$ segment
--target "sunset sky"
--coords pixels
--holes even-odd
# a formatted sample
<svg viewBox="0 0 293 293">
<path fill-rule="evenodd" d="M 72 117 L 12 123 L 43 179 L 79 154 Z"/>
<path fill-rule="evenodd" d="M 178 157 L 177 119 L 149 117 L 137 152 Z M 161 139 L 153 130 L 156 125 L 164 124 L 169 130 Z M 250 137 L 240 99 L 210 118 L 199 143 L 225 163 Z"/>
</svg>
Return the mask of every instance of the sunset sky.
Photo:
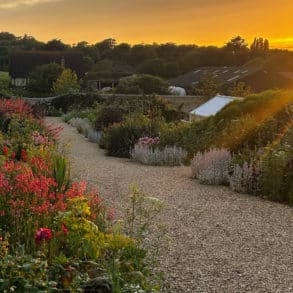
<svg viewBox="0 0 293 293">
<path fill-rule="evenodd" d="M 272 47 L 277 47 L 293 49 L 293 0 L 287 0 L 162 0 L 0 0 L 0 31 L 8 31 L 18 35 L 29 34 L 40 40 L 45 41 L 55 38 L 71 44 L 83 40 L 93 43 L 111 37 L 119 42 L 140 43 L 163 43 L 167 42 L 182 43 L 191 43 L 201 45 L 216 45 L 221 46 L 235 35 L 241 35 L 250 43 L 255 36 L 269 39 Z"/>
</svg>

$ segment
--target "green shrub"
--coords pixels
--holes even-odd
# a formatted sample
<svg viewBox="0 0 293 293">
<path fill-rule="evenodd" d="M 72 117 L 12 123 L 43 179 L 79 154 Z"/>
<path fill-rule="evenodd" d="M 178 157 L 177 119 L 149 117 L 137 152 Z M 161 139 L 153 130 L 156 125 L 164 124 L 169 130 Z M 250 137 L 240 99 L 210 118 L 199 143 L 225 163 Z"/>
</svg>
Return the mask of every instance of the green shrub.
<svg viewBox="0 0 293 293">
<path fill-rule="evenodd" d="M 97 94 L 91 93 L 84 94 L 80 93 L 76 93 L 78 94 L 67 94 L 59 96 L 56 99 L 52 100 L 48 108 L 58 110 L 60 109 L 63 113 L 67 113 L 70 109 L 80 109 L 90 107 L 91 107 L 96 104 L 94 103 L 100 102 L 104 102 L 104 98 Z"/>
<path fill-rule="evenodd" d="M 111 106 L 109 106 L 102 109 L 99 116 L 96 119 L 94 123 L 94 125 L 95 129 L 99 131 L 102 130 L 115 123 L 118 123 L 122 121 L 123 116 L 123 112 L 118 108 Z"/>
<path fill-rule="evenodd" d="M 135 75 L 130 77 L 124 78 L 120 81 L 116 88 L 116 92 L 122 94 L 168 94 L 168 83 L 159 77 L 146 74 L 141 74 L 139 75 Z"/>
<path fill-rule="evenodd" d="M 3 292 L 39 292 L 43 290 L 46 292 L 49 288 L 53 289 L 56 284 L 55 282 L 49 282 L 47 273 L 48 267 L 46 260 L 45 260 L 40 257 L 33 257 L 30 255 L 26 255 L 22 253 L 18 253 L 14 255 L 8 255 L 0 259 L 0 291 Z"/>
<path fill-rule="evenodd" d="M 186 131 L 183 138 L 179 136 L 176 144 L 184 148 L 188 151 L 190 159 L 197 151 L 203 151 L 212 147 L 221 147 L 228 148 L 237 153 L 246 148 L 254 151 L 257 148 L 262 148 L 275 139 L 282 130 L 284 126 L 289 122 L 292 116 L 293 93 L 288 91 L 267 91 L 262 93 L 249 96 L 243 100 L 230 103 L 214 116 L 211 116 L 202 120 L 193 122 Z"/>
<path fill-rule="evenodd" d="M 157 136 L 159 131 L 160 125 L 160 121 L 152 121 L 144 115 L 140 114 L 136 114 L 126 117 L 121 123 L 111 126 L 105 130 L 99 145 L 107 150 L 107 154 L 111 156 L 124 157 L 128 158 L 130 156 L 130 152 L 134 147 L 135 144 L 140 137 L 149 136 Z"/>
<path fill-rule="evenodd" d="M 261 189 L 262 194 L 266 196 L 270 199 L 276 201 L 287 203 L 293 205 L 293 139 L 293 128 L 291 128 L 283 139 L 275 146 L 274 143 L 267 149 L 265 154 L 262 159 L 262 174 L 260 179 Z"/>
</svg>

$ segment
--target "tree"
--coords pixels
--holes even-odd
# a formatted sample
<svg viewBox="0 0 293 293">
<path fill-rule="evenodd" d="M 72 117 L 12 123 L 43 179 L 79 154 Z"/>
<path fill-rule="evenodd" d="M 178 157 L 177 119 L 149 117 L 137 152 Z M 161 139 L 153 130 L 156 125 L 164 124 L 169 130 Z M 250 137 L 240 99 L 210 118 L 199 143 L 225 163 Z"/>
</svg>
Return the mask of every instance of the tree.
<svg viewBox="0 0 293 293">
<path fill-rule="evenodd" d="M 251 52 L 254 57 L 263 56 L 268 53 L 269 49 L 269 41 L 267 39 L 259 38 L 255 38 L 253 42 L 250 47 L 251 51 Z"/>
<path fill-rule="evenodd" d="M 70 69 L 64 69 L 63 71 L 56 81 L 54 82 L 53 87 L 53 92 L 58 95 L 63 94 L 65 94 L 69 92 L 75 92 L 79 91 L 80 87 L 76 73 Z"/>
<path fill-rule="evenodd" d="M 233 38 L 226 44 L 226 48 L 236 53 L 244 49 L 245 51 L 247 48 L 247 44 L 244 39 L 240 36 L 237 36 Z"/>
<path fill-rule="evenodd" d="M 44 50 L 53 51 L 64 51 L 68 49 L 69 49 L 69 45 L 64 44 L 61 40 L 57 39 L 55 39 L 48 41 L 44 46 Z"/>
<path fill-rule="evenodd" d="M 19 47 L 23 50 L 29 50 L 27 51 L 34 50 L 38 50 L 43 48 L 44 47 L 44 43 L 38 41 L 33 37 L 26 34 L 24 36 L 17 41 Z"/>
<path fill-rule="evenodd" d="M 29 80 L 28 89 L 33 92 L 40 93 L 44 93 L 48 94 L 52 93 L 52 90 L 53 84 L 57 79 L 63 71 L 63 67 L 58 64 L 54 63 L 49 63 L 51 64 L 47 64 L 36 67 L 30 75 Z"/>
<path fill-rule="evenodd" d="M 107 39 L 106 39 L 101 42 L 100 42 L 95 45 L 96 47 L 99 51 L 102 57 L 108 57 L 108 56 L 112 51 L 114 48 L 116 44 L 116 40 L 111 38 Z"/>
<path fill-rule="evenodd" d="M 196 95 L 201 96 L 208 99 L 211 98 L 217 94 L 221 89 L 221 85 L 219 81 L 212 75 L 211 74 L 207 74 L 203 76 L 198 84 L 191 89 L 192 94 Z"/>
<path fill-rule="evenodd" d="M 252 93 L 251 87 L 246 84 L 243 82 L 239 82 L 237 83 L 229 89 L 228 90 L 228 94 L 232 96 L 239 97 L 244 97 Z"/>
<path fill-rule="evenodd" d="M 131 50 L 131 46 L 129 44 L 125 43 L 121 43 L 121 44 L 115 46 L 112 51 L 111 53 L 111 57 L 116 60 L 122 62 L 128 61 Z"/>
<path fill-rule="evenodd" d="M 17 38 L 14 34 L 7 32 L 0 32 L 0 44 L 3 41 L 15 41 Z"/>
<path fill-rule="evenodd" d="M 148 94 L 167 94 L 168 92 L 168 83 L 162 79 L 158 77 L 150 75 L 144 74 L 140 74 L 142 75 L 136 75 L 126 78 L 122 79 L 119 83 L 116 89 L 117 94 L 118 93 L 133 94 L 143 94 L 141 93 Z"/>
<path fill-rule="evenodd" d="M 230 55 L 229 58 L 230 59 L 232 60 L 232 64 L 237 65 L 241 65 L 247 62 L 249 57 L 249 50 L 247 46 L 247 44 L 243 38 L 239 36 L 232 38 L 226 45 L 223 49 Z"/>
<path fill-rule="evenodd" d="M 166 65 L 164 60 L 162 59 L 157 58 L 155 59 L 148 59 L 139 64 L 138 68 L 137 66 L 137 70 L 139 73 L 143 73 L 152 75 L 157 76 L 161 76 L 161 77 L 165 76 L 165 67 Z"/>
<path fill-rule="evenodd" d="M 11 83 L 10 79 L 9 74 L 4 72 L 0 72 L 0 94 L 1 98 L 3 96 L 8 96 L 10 93 L 10 81 Z"/>
</svg>

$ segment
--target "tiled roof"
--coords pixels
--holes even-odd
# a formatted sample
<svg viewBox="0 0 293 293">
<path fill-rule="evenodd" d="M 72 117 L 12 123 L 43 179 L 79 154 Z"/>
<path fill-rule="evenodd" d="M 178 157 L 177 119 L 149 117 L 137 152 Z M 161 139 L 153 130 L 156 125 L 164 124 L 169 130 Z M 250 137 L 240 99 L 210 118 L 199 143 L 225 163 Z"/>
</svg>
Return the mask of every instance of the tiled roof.
<svg viewBox="0 0 293 293">
<path fill-rule="evenodd" d="M 183 87 L 195 85 L 199 83 L 203 76 L 208 75 L 214 76 L 217 79 L 222 83 L 230 83 L 235 82 L 261 70 L 261 67 L 251 67 L 253 66 L 247 67 L 244 66 L 240 67 L 204 67 L 198 68 L 193 71 L 177 77 L 172 79 L 169 81 L 172 86 L 179 86 Z"/>
</svg>

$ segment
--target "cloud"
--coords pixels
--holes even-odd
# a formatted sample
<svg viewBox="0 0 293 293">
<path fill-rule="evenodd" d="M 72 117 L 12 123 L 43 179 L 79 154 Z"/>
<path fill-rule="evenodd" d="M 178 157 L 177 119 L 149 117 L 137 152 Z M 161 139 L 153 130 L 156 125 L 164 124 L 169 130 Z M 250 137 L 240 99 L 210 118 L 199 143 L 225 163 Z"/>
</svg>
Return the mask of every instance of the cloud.
<svg viewBox="0 0 293 293">
<path fill-rule="evenodd" d="M 16 8 L 20 6 L 32 6 L 40 4 L 53 2 L 62 1 L 60 0 L 0 0 L 0 9 L 11 9 Z"/>
</svg>

